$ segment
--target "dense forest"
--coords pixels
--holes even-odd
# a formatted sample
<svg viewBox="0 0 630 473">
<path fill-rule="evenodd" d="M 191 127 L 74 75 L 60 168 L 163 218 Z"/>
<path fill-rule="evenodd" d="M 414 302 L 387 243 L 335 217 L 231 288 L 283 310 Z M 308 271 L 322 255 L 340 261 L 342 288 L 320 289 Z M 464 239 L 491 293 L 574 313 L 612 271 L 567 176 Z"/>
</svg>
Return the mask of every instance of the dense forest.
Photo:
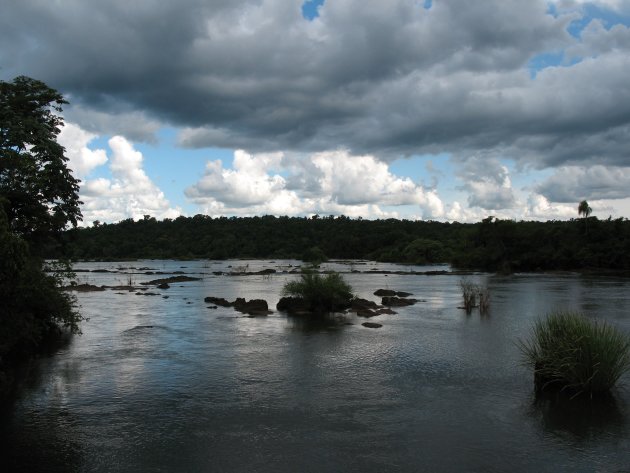
<svg viewBox="0 0 630 473">
<path fill-rule="evenodd" d="M 501 220 L 489 217 L 476 224 L 448 223 L 429 221 L 351 219 L 345 216 L 281 217 L 268 216 L 241 218 L 213 218 L 203 215 L 158 221 L 149 215 L 138 221 L 127 219 L 115 224 L 95 224 L 88 228 L 75 228 L 64 233 L 62 246 L 49 249 L 49 256 L 76 259 L 96 259 L 107 260 L 145 258 L 165 259 L 289 258 L 308 260 L 341 259 L 370 259 L 380 261 L 411 263 L 451 263 L 454 267 L 506 272 L 547 270 L 586 270 L 591 269 L 630 270 L 630 220 L 621 218 L 602 220 L 592 217 L 563 221 L 542 222 Z"/>
</svg>

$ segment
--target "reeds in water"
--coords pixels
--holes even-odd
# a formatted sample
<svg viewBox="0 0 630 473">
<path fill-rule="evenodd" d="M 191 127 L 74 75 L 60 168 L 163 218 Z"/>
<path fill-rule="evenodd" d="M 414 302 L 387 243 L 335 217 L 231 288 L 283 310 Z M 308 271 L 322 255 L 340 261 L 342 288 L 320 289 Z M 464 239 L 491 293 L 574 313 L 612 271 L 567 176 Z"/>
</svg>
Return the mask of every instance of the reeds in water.
<svg viewBox="0 0 630 473">
<path fill-rule="evenodd" d="M 586 394 L 591 396 L 595 394 L 608 392 L 616 383 L 624 372 L 630 368 L 630 337 L 612 326 L 602 321 L 590 320 L 580 313 L 568 311 L 557 311 L 536 322 L 530 340 L 518 342 L 527 363 L 534 369 L 536 388 L 538 392 L 549 389 L 567 390 L 575 395 Z"/>
</svg>

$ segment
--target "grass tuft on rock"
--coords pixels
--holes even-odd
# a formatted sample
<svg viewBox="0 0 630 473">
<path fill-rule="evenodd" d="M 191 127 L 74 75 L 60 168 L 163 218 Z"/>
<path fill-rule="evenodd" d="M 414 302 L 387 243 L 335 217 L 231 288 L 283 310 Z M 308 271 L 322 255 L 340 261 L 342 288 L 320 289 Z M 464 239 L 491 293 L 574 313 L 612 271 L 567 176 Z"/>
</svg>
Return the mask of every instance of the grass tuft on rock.
<svg viewBox="0 0 630 473">
<path fill-rule="evenodd" d="M 352 292 L 352 288 L 343 278 L 339 273 L 332 273 L 322 276 L 318 273 L 310 272 L 303 272 L 299 280 L 286 283 L 282 291 L 283 295 L 297 298 L 303 300 L 306 306 L 312 313 L 328 313 L 346 309 L 349 307 L 354 296 Z"/>
<path fill-rule="evenodd" d="M 577 312 L 565 311 L 557 311 L 536 322 L 530 340 L 518 342 L 527 364 L 533 368 L 537 392 L 553 389 L 565 390 L 577 396 L 583 394 L 591 396 L 598 394 L 609 392 L 625 371 L 630 368 L 630 337 L 602 321 L 594 321 Z"/>
</svg>

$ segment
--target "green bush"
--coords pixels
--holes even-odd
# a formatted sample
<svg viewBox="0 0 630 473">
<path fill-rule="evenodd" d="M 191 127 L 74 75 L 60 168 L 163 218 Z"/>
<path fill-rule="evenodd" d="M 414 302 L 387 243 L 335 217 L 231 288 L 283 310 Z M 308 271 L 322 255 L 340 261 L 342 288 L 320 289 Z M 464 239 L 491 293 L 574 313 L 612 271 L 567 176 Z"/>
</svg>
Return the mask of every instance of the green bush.
<svg viewBox="0 0 630 473">
<path fill-rule="evenodd" d="M 567 390 L 575 395 L 582 394 L 592 395 L 609 391 L 615 384 L 623 373 L 630 367 L 630 338 L 618 330 L 602 321 L 593 321 L 576 312 L 559 312 L 552 313 L 545 319 L 538 320 L 534 327 L 531 340 L 519 342 L 527 363 L 534 368 L 537 391 L 552 388 Z"/>
<path fill-rule="evenodd" d="M 310 311 L 317 313 L 327 313 L 345 309 L 350 306 L 350 301 L 353 299 L 352 288 L 338 273 L 331 273 L 324 276 L 311 272 L 302 272 L 300 280 L 287 282 L 282 291 L 283 296 L 297 297 L 304 300 Z"/>
</svg>

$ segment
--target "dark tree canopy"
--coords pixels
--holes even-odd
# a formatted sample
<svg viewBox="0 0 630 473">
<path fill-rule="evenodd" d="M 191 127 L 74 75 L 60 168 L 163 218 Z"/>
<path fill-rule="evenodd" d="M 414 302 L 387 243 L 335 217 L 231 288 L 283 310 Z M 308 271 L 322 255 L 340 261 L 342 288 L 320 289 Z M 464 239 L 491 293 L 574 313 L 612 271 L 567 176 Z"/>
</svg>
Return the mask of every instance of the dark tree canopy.
<svg viewBox="0 0 630 473">
<path fill-rule="evenodd" d="M 32 242 L 42 236 L 61 231 L 69 224 L 76 226 L 81 217 L 79 195 L 79 181 L 73 177 L 66 164 L 68 160 L 64 154 L 65 150 L 56 140 L 64 121 L 58 114 L 66 102 L 60 94 L 40 81 L 21 76 L 10 82 L 0 81 L 0 192 L 10 231 Z"/>
</svg>

